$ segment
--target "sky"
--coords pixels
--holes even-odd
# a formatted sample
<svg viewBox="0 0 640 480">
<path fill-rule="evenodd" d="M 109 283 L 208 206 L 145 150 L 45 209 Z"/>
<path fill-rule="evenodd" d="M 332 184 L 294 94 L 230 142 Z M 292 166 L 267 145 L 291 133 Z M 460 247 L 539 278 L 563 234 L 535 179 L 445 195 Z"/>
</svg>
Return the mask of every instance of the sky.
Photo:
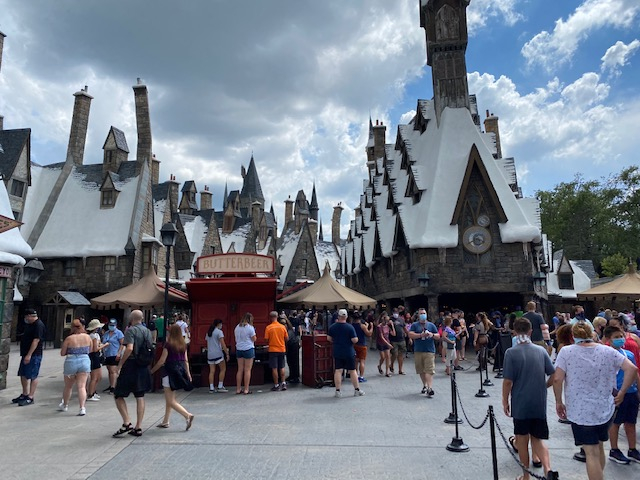
<svg viewBox="0 0 640 480">
<path fill-rule="evenodd" d="M 41 165 L 65 161 L 75 92 L 87 85 L 92 101 L 84 164 L 102 163 L 102 147 L 111 125 L 125 131 L 131 159 L 135 159 L 136 137 L 133 86 L 139 77 L 148 86 L 154 151 L 161 163 L 160 182 L 174 175 L 179 182 L 195 180 L 199 191 L 206 185 L 213 194 L 213 207 L 221 210 L 225 183 L 230 190 L 242 188 L 241 169 L 254 156 L 266 201 L 282 224 L 285 200 L 303 188 L 309 200 L 315 182 L 324 232 L 329 237 L 332 208 L 341 201 L 343 238 L 359 201 L 365 177 L 369 118 L 387 125 L 387 143 L 394 143 L 397 124 L 410 121 L 419 99 L 432 99 L 431 69 L 426 64 L 425 36 L 419 21 L 419 0 L 244 0 L 153 0 L 55 0 L 0 0 L 0 30 L 6 35 L 0 78 L 0 115 L 4 115 L 4 129 L 31 128 L 31 159 Z M 476 95 L 482 119 L 487 109 L 499 118 L 503 157 L 515 157 L 520 186 L 527 197 L 573 179 L 578 172 L 586 179 L 601 179 L 639 162 L 640 140 L 640 3 L 636 0 L 472 0 L 467 10 L 469 37 L 467 60 L 469 90 Z"/>
</svg>

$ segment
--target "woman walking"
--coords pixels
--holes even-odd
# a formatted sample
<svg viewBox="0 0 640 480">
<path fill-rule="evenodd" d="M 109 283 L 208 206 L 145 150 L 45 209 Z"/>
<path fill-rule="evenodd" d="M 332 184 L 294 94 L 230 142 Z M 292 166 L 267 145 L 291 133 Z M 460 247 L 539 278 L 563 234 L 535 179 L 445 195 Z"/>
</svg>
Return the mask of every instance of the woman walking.
<svg viewBox="0 0 640 480">
<path fill-rule="evenodd" d="M 79 319 L 74 319 L 72 323 L 71 333 L 63 342 L 60 352 L 61 356 L 66 356 L 63 369 L 64 379 L 64 388 L 62 401 L 59 405 L 59 410 L 65 412 L 68 410 L 68 406 L 72 391 L 73 385 L 76 384 L 77 388 L 80 409 L 78 415 L 83 417 L 86 413 L 85 404 L 87 396 L 86 391 L 87 378 L 91 369 L 91 365 L 89 355 L 92 345 L 92 340 L 85 331 L 83 326 Z"/>
<path fill-rule="evenodd" d="M 108 344 L 102 344 L 101 339 L 100 332 L 103 326 L 98 319 L 92 319 L 89 323 L 86 328 L 92 341 L 92 347 L 89 356 L 91 367 L 90 378 L 88 390 L 88 401 L 99 401 L 100 397 L 96 391 L 97 385 L 102 378 L 102 364 L 101 360 L 102 354 L 102 350 L 108 346 Z"/>
<path fill-rule="evenodd" d="M 189 391 L 193 389 L 191 373 L 189 369 L 188 358 L 186 351 L 187 345 L 180 326 L 176 324 L 170 327 L 168 340 L 165 344 L 160 358 L 151 371 L 151 375 L 163 366 L 162 383 L 165 399 L 165 414 L 162 423 L 156 425 L 161 428 L 169 428 L 170 424 L 169 422 L 172 409 L 179 413 L 185 418 L 187 431 L 191 428 L 194 417 L 194 415 L 188 412 L 175 398 L 175 391 L 182 389 Z"/>
<path fill-rule="evenodd" d="M 223 321 L 216 318 L 210 326 L 205 338 L 207 345 L 207 350 L 209 369 L 209 393 L 217 393 L 215 392 L 225 393 L 229 391 L 224 386 L 224 380 L 226 373 L 226 363 L 229 359 L 229 350 L 225 343 L 222 329 Z M 216 389 L 214 382 L 215 378 L 216 364 L 219 369 L 218 385 Z"/>
<path fill-rule="evenodd" d="M 390 378 L 390 351 L 393 347 L 390 341 L 390 335 L 396 336 L 395 327 L 393 323 L 386 312 L 381 314 L 377 328 L 377 344 L 376 346 L 380 353 L 380 359 L 378 365 L 379 374 L 382 375 L 382 364 L 385 363 L 385 376 Z"/>
<path fill-rule="evenodd" d="M 253 326 L 253 314 L 246 312 L 234 330 L 236 346 L 236 354 L 238 365 L 236 377 L 236 394 L 251 394 L 252 392 L 249 387 L 251 378 L 251 371 L 255 356 L 255 350 L 256 332 Z M 243 381 L 244 379 L 244 390 L 242 390 Z"/>
</svg>

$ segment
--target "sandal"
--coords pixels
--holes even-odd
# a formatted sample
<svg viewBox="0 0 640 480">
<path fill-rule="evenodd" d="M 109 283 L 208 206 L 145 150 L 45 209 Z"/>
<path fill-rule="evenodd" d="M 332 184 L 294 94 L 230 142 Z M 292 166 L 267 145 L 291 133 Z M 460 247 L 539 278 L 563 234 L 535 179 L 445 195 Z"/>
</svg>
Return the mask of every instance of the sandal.
<svg viewBox="0 0 640 480">
<path fill-rule="evenodd" d="M 138 437 L 142 436 L 142 432 L 141 428 L 133 428 L 127 433 L 130 435 Z"/>
<path fill-rule="evenodd" d="M 541 468 L 542 466 L 542 462 L 540 461 L 532 461 L 532 463 L 533 467 L 537 468 Z"/>
<path fill-rule="evenodd" d="M 403 371 L 401 371 L 400 370 L 399 375 L 405 375 L 407 374 Z"/>
<path fill-rule="evenodd" d="M 192 414 L 187 418 L 186 423 L 186 431 L 188 431 L 191 427 L 194 419 L 194 415 Z"/>
<path fill-rule="evenodd" d="M 133 428 L 131 423 L 127 424 L 122 424 L 122 425 L 119 430 L 112 435 L 112 437 L 117 438 L 121 437 L 124 434 L 130 432 Z"/>
<path fill-rule="evenodd" d="M 247 391 L 243 393 L 246 395 L 248 395 L 254 393 L 250 390 Z"/>
<path fill-rule="evenodd" d="M 379 364 L 378 368 L 379 374 L 382 375 L 383 373 L 381 366 Z"/>
<path fill-rule="evenodd" d="M 516 448 L 515 441 L 515 436 L 510 436 L 508 440 L 511 447 L 513 449 L 515 453 L 518 453 L 518 449 Z"/>
<path fill-rule="evenodd" d="M 156 427 L 161 428 L 165 428 L 165 429 L 170 427 L 170 424 L 168 423 L 161 423 L 157 425 L 156 426 Z"/>
</svg>

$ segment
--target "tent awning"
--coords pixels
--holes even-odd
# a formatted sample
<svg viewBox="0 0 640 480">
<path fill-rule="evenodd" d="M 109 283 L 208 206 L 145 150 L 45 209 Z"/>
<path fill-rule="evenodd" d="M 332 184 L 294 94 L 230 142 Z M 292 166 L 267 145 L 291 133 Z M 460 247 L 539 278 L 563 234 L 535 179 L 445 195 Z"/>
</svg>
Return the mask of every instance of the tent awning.
<svg viewBox="0 0 640 480">
<path fill-rule="evenodd" d="M 163 305 L 164 300 L 165 284 L 156 274 L 152 269 L 139 281 L 115 291 L 91 299 L 91 303 L 94 308 L 102 309 L 127 308 L 135 308 L 144 309 Z M 173 303 L 189 303 L 189 298 L 187 294 L 169 286 L 169 301 Z"/>
<path fill-rule="evenodd" d="M 625 299 L 634 301 L 640 297 L 640 276 L 636 271 L 633 265 L 630 265 L 627 273 L 611 281 L 578 293 L 578 300 L 597 300 L 609 297 L 615 296 L 621 299 Z"/>
</svg>

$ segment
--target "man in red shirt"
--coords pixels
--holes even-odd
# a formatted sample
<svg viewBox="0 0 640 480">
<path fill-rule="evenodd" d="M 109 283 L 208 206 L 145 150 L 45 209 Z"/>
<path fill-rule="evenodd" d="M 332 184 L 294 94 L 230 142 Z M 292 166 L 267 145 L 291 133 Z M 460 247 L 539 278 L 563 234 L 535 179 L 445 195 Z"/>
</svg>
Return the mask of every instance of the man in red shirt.
<svg viewBox="0 0 640 480">
<path fill-rule="evenodd" d="M 286 343 L 288 336 L 287 330 L 285 326 L 279 323 L 278 318 L 278 313 L 272 310 L 269 315 L 271 322 L 265 329 L 265 338 L 268 343 L 269 359 L 269 365 L 272 371 L 274 386 L 271 390 L 274 391 L 286 390 L 287 388 L 285 381 L 285 365 Z"/>
</svg>

